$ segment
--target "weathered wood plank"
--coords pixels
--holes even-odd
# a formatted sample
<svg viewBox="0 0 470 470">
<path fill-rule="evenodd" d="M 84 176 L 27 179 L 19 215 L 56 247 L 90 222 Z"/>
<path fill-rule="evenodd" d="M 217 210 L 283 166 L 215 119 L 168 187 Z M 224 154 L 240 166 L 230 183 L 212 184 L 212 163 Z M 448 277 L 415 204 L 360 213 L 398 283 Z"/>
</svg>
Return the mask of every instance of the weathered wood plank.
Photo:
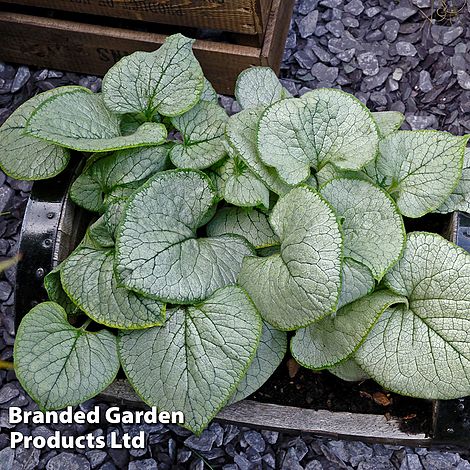
<svg viewBox="0 0 470 470">
<path fill-rule="evenodd" d="M 3 60 L 78 72 L 102 75 L 116 62 L 122 57 L 137 50 L 152 51 L 158 48 L 167 37 L 163 35 L 68 21 L 0 11 L 0 56 Z M 219 93 L 232 94 L 237 76 L 243 70 L 253 65 L 261 65 L 260 48 L 199 40 L 194 44 L 194 51 L 202 66 L 206 75 Z"/>
<path fill-rule="evenodd" d="M 369 442 L 375 442 L 399 444 L 414 446 L 426 446 L 432 444 L 432 439 L 422 434 L 408 434 L 400 430 L 399 422 L 393 419 L 388 420 L 382 415 L 336 412 L 332 412 L 325 410 L 315 410 L 261 403 L 248 400 L 244 400 L 222 410 L 217 416 L 216 420 L 238 425 L 289 432 L 306 432 L 335 439 L 354 439 Z M 102 398 L 138 408 L 145 406 L 141 400 L 125 380 L 117 380 L 99 396 Z"/>
<path fill-rule="evenodd" d="M 273 0 L 272 8 L 265 35 L 265 39 L 261 51 L 261 65 L 268 66 L 277 72 L 279 71 L 282 60 L 287 37 L 290 26 L 290 20 L 294 6 L 295 0 Z"/>
<path fill-rule="evenodd" d="M 266 28 L 272 0 L 3 0 L 6 2 L 19 5 L 23 5 L 89 14 L 115 17 L 157 23 L 221 30 L 253 35 L 263 33 Z"/>
<path fill-rule="evenodd" d="M 5 11 L 0 11 L 0 56 L 2 60 L 91 74 L 102 75 L 116 62 L 122 57 L 137 50 L 152 51 L 156 49 L 165 41 L 166 35 L 65 20 Z M 283 53 L 293 7 L 294 0 L 263 0 L 272 4 L 263 47 L 259 47 L 204 40 L 197 40 L 194 46 L 194 52 L 201 64 L 207 77 L 219 93 L 233 94 L 235 82 L 240 72 L 251 66 L 269 65 L 278 73 Z"/>
</svg>

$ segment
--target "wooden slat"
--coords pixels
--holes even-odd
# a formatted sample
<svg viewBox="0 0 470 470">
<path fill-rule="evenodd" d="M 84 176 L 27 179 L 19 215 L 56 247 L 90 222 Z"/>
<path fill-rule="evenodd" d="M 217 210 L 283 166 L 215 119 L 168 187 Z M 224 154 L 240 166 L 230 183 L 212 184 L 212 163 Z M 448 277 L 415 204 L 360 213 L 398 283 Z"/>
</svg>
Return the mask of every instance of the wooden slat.
<svg viewBox="0 0 470 470">
<path fill-rule="evenodd" d="M 102 75 L 120 58 L 137 50 L 152 51 L 156 49 L 165 41 L 166 35 L 151 33 L 58 19 L 0 11 L 0 56 L 2 60 L 91 74 Z M 282 57 L 294 0 L 265 0 L 265 6 L 272 4 L 263 48 L 203 40 L 196 41 L 194 48 L 195 54 L 200 61 L 206 75 L 219 93 L 233 94 L 235 81 L 241 71 L 253 65 L 268 65 L 278 72 Z"/>
<path fill-rule="evenodd" d="M 423 434 L 408 434 L 400 430 L 400 422 L 393 419 L 388 420 L 382 415 L 339 412 L 332 412 L 325 410 L 314 410 L 254 402 L 254 401 L 245 400 L 226 408 L 218 414 L 217 419 L 226 422 L 231 422 L 253 427 L 274 429 L 280 431 L 286 430 L 298 432 L 306 432 L 329 438 L 357 440 L 368 442 L 390 443 L 414 446 L 429 445 L 432 440 Z"/>
<path fill-rule="evenodd" d="M 278 73 L 282 61 L 286 40 L 290 27 L 290 22 L 295 0 L 273 0 L 272 8 L 265 35 L 265 39 L 262 47 L 261 56 L 261 64 L 270 67 Z"/>
<path fill-rule="evenodd" d="M 269 20 L 269 16 L 272 8 L 273 0 L 259 0 L 256 4 L 255 8 L 259 9 L 258 10 L 258 15 L 261 19 L 262 24 L 265 29 L 268 24 Z"/>
<path fill-rule="evenodd" d="M 102 75 L 121 57 L 137 50 L 152 51 L 158 48 L 164 41 L 166 36 L 162 35 L 53 19 L 0 11 L 0 56 L 1 60 L 28 64 L 78 72 Z M 260 49 L 251 47 L 199 40 L 194 44 L 194 51 L 202 66 L 207 77 L 211 81 L 218 92 L 232 95 L 236 78 L 241 71 L 252 65 L 261 65 Z"/>
<path fill-rule="evenodd" d="M 1 0 L 12 4 L 23 5 L 89 14 L 122 18 L 157 23 L 221 30 L 253 35 L 263 33 L 266 28 L 272 0 L 133 0 Z"/>
<path fill-rule="evenodd" d="M 292 432 L 306 432 L 325 437 L 340 439 L 360 440 L 365 442 L 388 443 L 412 446 L 429 446 L 433 440 L 423 434 L 408 434 L 400 430 L 399 422 L 393 419 L 387 421 L 383 415 L 362 414 L 356 413 L 334 412 L 323 410 L 315 410 L 261 403 L 248 400 L 244 400 L 222 410 L 217 416 L 216 420 L 243 426 Z M 101 394 L 100 398 L 124 404 L 136 408 L 141 408 L 146 406 L 135 393 L 126 380 L 117 380 Z"/>
<path fill-rule="evenodd" d="M 137 50 L 152 51 L 158 48 L 165 40 L 165 35 L 50 18 L 0 11 L 0 56 L 1 60 L 91 74 L 102 75 L 116 62 L 122 57 Z M 233 94 L 235 81 L 241 71 L 255 65 L 268 65 L 278 72 L 282 57 L 294 0 L 272 0 L 272 8 L 266 33 L 265 42 L 262 48 L 202 40 L 197 40 L 194 46 L 194 52 L 201 64 L 207 77 L 219 93 Z"/>
</svg>

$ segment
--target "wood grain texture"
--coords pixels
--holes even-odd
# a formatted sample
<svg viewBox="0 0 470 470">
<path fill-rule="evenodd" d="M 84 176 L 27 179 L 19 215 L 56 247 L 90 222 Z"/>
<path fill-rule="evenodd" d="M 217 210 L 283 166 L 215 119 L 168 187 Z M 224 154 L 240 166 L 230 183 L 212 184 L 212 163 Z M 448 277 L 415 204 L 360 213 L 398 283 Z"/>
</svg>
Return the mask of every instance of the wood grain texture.
<svg viewBox="0 0 470 470">
<path fill-rule="evenodd" d="M 158 49 L 167 36 L 158 34 L 36 16 L 0 11 L 0 56 L 2 60 L 77 72 L 102 75 L 116 62 L 124 56 L 138 50 L 151 51 Z M 278 73 L 291 16 L 294 0 L 274 0 L 263 48 L 202 40 L 197 40 L 194 46 L 194 52 L 201 64 L 207 77 L 219 93 L 233 94 L 236 80 L 240 72 L 251 66 L 262 65 L 269 65 Z"/>
<path fill-rule="evenodd" d="M 272 8 L 269 19 L 261 52 L 261 65 L 268 66 L 277 72 L 278 74 L 282 60 L 287 37 L 289 31 L 291 18 L 295 0 L 273 0 Z"/>
<path fill-rule="evenodd" d="M 269 18 L 273 2 L 273 0 L 260 0 L 256 2 L 255 3 L 255 7 L 258 11 L 258 15 L 261 19 L 262 24 L 264 29 L 268 24 Z"/>
<path fill-rule="evenodd" d="M 379 415 L 339 412 L 332 412 L 325 410 L 315 410 L 270 404 L 260 403 L 248 400 L 244 400 L 222 410 L 216 417 L 217 421 L 250 427 L 283 431 L 312 433 L 316 435 L 336 439 L 343 439 L 360 440 L 365 442 L 384 443 L 414 446 L 429 446 L 433 440 L 423 434 L 408 434 L 400 430 L 399 421 L 392 419 L 387 421 L 384 416 Z M 146 406 L 140 399 L 125 380 L 117 380 L 101 394 L 100 398 L 136 408 L 141 408 Z"/>
<path fill-rule="evenodd" d="M 89 14 L 115 17 L 156 23 L 203 28 L 250 34 L 259 34 L 265 31 L 271 7 L 272 0 L 3 0 L 8 3 Z"/>
<path fill-rule="evenodd" d="M 0 37 L 8 39 L 0 41 L 0 56 L 2 60 L 77 72 L 102 75 L 120 58 L 137 50 L 150 51 L 157 49 L 164 41 L 166 36 L 162 35 L 53 19 L 4 12 L 0 12 Z M 208 79 L 212 82 L 218 92 L 232 95 L 236 78 L 241 71 L 252 65 L 261 65 L 260 52 L 258 48 L 205 41 L 197 41 L 194 46 L 194 51 L 202 66 Z"/>
</svg>

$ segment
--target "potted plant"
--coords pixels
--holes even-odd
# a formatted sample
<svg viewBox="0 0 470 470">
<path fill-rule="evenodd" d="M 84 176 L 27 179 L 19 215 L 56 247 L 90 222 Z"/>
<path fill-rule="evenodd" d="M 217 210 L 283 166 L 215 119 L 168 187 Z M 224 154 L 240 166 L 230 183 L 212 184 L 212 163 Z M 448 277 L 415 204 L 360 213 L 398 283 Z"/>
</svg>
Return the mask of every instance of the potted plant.
<svg viewBox="0 0 470 470">
<path fill-rule="evenodd" d="M 449 213 L 469 210 L 467 138 L 436 131 L 399 131 L 404 116 L 395 112 L 370 113 L 355 97 L 334 89 L 318 89 L 293 99 L 270 69 L 255 67 L 240 74 L 235 94 L 242 111 L 230 118 L 218 104 L 217 97 L 192 53 L 192 40 L 175 34 L 155 53 L 138 52 L 122 59 L 104 76 L 102 93 L 94 94 L 82 87 L 63 87 L 38 95 L 20 107 L 2 126 L 0 163 L 5 172 L 16 178 L 42 180 L 57 176 L 80 154 L 83 169 L 68 191 L 71 201 L 96 215 L 84 237 L 69 256 L 44 277 L 49 302 L 40 303 L 24 316 L 18 329 L 14 354 L 17 378 L 42 409 L 58 409 L 81 402 L 105 390 L 114 382 L 121 367 L 136 393 L 146 403 L 168 411 L 183 411 L 187 428 L 199 434 L 224 406 L 244 400 L 266 382 L 283 360 L 288 346 L 297 363 L 314 370 L 327 370 L 345 380 L 356 381 L 370 377 L 387 390 L 422 399 L 449 400 L 467 396 L 470 391 L 469 340 L 466 333 L 470 307 L 466 286 L 470 272 L 470 256 L 462 249 L 438 235 L 422 231 L 406 233 L 404 220 L 418 219 L 431 212 Z M 247 403 L 223 411 L 222 415 L 238 413 Z"/>
</svg>

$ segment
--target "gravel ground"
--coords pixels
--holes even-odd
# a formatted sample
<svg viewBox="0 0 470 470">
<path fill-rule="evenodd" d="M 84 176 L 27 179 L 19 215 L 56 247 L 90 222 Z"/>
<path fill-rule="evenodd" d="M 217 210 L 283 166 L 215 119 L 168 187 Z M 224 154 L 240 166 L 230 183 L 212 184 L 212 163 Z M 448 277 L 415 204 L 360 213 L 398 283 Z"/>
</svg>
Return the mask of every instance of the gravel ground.
<svg viewBox="0 0 470 470">
<path fill-rule="evenodd" d="M 470 133 L 470 1 L 412 0 L 394 1 L 382 0 L 298 0 L 281 70 L 284 85 L 294 94 L 302 94 L 316 87 L 338 87 L 353 93 L 373 110 L 397 110 L 406 114 L 406 127 L 413 129 L 438 128 L 459 134 Z M 0 370 L 0 470 L 38 469 L 57 470 L 117 469 L 144 470 L 222 468 L 226 470 L 267 468 L 319 470 L 323 469 L 356 468 L 362 470 L 405 469 L 470 469 L 470 463 L 457 453 L 381 445 L 368 445 L 358 442 L 330 441 L 305 435 L 293 436 L 214 423 L 198 439 L 183 429 L 172 426 L 111 426 L 98 428 L 89 426 L 13 426 L 8 423 L 7 410 L 12 405 L 33 411 L 36 407 L 18 384 L 12 371 Z M 25 66 L 15 67 L 0 62 L 0 123 L 21 103 L 38 92 L 62 85 L 78 83 L 96 91 L 102 86 L 99 78 L 49 70 L 33 70 Z M 82 435 L 88 432 L 108 436 L 112 431 L 136 433 L 143 429 L 147 432 L 147 448 L 143 450 L 82 450 L 74 453 L 20 448 L 13 450 L 9 448 L 9 432 L 15 430 L 27 435 L 48 436 L 57 429 L 68 435 Z M 0 260 L 15 254 L 21 221 L 30 185 L 7 178 L 0 172 Z M 0 359 L 11 360 L 14 337 L 13 312 L 14 269 L 9 269 L 0 279 L 0 339 Z M 231 98 L 221 97 L 225 108 L 238 111 Z M 85 410 L 99 403 L 91 400 L 80 407 Z"/>
</svg>

